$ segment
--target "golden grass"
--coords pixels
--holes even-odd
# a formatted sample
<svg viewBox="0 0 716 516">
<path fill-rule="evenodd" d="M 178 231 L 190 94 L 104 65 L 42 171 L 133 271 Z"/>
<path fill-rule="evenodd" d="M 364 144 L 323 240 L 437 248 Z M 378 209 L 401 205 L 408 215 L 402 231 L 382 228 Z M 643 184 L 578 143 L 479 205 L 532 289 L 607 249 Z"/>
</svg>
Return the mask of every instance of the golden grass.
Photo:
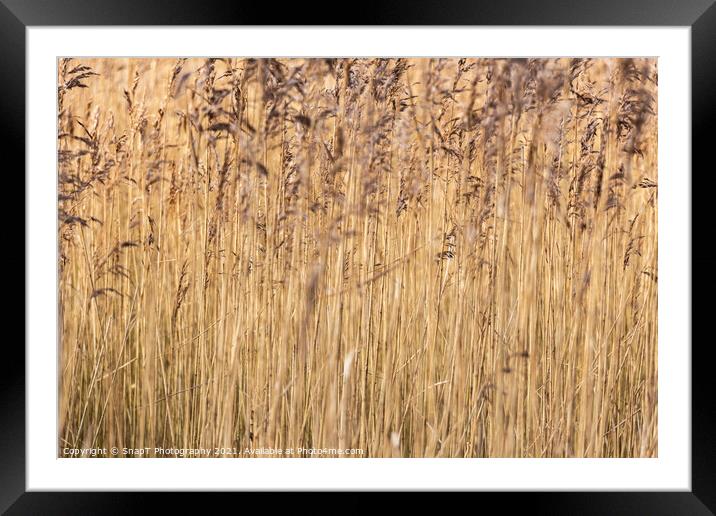
<svg viewBox="0 0 716 516">
<path fill-rule="evenodd" d="M 60 402 L 59 446 L 217 448 L 359 448 L 365 457 L 649 457 L 657 455 L 657 172 L 656 61 L 640 59 L 262 59 L 77 59 L 59 61 Z"/>
</svg>

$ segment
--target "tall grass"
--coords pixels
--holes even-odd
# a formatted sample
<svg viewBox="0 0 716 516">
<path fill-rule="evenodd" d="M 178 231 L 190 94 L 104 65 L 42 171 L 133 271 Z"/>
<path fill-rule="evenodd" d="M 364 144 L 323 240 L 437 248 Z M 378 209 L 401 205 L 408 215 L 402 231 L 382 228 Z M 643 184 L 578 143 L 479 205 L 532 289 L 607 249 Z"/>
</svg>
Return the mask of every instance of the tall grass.
<svg viewBox="0 0 716 516">
<path fill-rule="evenodd" d="M 60 446 L 283 448 L 359 448 L 369 457 L 648 457 L 657 455 L 657 76 L 655 59 L 61 59 L 58 63 L 58 115 L 60 319 Z"/>
</svg>

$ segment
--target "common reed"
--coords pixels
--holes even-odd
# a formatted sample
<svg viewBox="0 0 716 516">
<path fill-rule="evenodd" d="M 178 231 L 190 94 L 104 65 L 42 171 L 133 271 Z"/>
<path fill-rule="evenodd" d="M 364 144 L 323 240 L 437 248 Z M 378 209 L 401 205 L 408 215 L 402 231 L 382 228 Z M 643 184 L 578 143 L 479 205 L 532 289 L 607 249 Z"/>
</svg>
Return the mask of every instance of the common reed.
<svg viewBox="0 0 716 516">
<path fill-rule="evenodd" d="M 86 59 L 58 60 L 58 136 L 60 368 L 59 447 L 195 448 L 258 449 L 317 448 L 357 448 L 363 457 L 648 457 L 657 456 L 657 61 L 646 59 Z"/>
</svg>

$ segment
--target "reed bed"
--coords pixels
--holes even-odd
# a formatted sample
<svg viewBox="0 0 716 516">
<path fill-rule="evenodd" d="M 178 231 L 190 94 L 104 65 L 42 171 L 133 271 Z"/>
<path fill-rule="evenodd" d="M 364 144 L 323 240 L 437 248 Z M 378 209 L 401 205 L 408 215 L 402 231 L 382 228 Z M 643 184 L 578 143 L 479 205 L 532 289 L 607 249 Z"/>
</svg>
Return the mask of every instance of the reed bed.
<svg viewBox="0 0 716 516">
<path fill-rule="evenodd" d="M 83 59 L 58 60 L 58 206 L 60 346 L 59 447 L 220 448 L 226 457 L 251 449 L 294 449 L 279 455 L 308 456 L 296 449 L 359 449 L 362 457 L 654 457 L 657 453 L 657 71 L 654 59 Z"/>
</svg>

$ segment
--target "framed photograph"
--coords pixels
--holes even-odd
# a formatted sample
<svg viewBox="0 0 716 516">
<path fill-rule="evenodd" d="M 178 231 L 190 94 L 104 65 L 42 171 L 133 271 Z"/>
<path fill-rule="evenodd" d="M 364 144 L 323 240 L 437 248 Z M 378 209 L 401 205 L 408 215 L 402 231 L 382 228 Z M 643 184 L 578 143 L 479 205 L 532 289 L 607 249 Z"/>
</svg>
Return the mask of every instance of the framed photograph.
<svg viewBox="0 0 716 516">
<path fill-rule="evenodd" d="M 710 255 L 692 255 L 692 243 L 709 238 L 709 200 L 692 198 L 692 171 L 702 167 L 694 194 L 711 195 L 705 159 L 710 152 L 716 9 L 709 0 L 673 5 L 663 0 L 581 4 L 509 2 L 492 5 L 400 3 L 360 6 L 348 25 L 311 19 L 307 12 L 222 3 L 0 1 L 0 35 L 6 75 L 1 90 L 5 155 L 23 155 L 26 194 L 25 349 L 14 344 L 3 384 L 1 508 L 10 514 L 134 510 L 143 504 L 136 491 L 428 491 L 531 492 L 521 498 L 538 512 L 594 514 L 710 514 L 716 509 L 710 338 L 693 338 L 692 313 L 708 315 L 710 298 L 692 302 L 692 265 L 704 263 L 696 287 L 711 293 Z"/>
</svg>

